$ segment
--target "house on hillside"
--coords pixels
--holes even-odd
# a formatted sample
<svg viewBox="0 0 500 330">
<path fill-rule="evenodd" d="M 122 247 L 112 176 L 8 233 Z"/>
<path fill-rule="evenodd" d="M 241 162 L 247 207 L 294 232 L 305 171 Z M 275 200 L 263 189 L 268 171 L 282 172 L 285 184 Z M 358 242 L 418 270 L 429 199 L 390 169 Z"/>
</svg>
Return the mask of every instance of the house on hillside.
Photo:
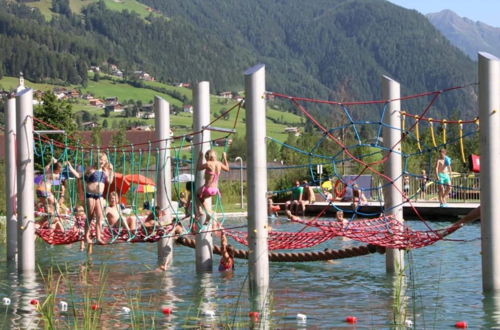
<svg viewBox="0 0 500 330">
<path fill-rule="evenodd" d="M 189 88 L 191 87 L 189 83 L 185 83 L 181 82 L 179 83 L 173 83 L 172 85 L 176 87 L 180 87 Z"/>
<path fill-rule="evenodd" d="M 98 126 L 98 123 L 93 121 L 88 121 L 90 122 L 85 122 L 81 123 L 81 126 L 83 130 L 89 130 Z"/>
<path fill-rule="evenodd" d="M 119 70 L 117 66 L 113 64 L 113 65 L 110 66 L 110 71 L 111 75 L 116 76 L 122 78 L 123 76 L 123 72 L 120 70 Z"/>
<path fill-rule="evenodd" d="M 300 130 L 300 128 L 296 127 L 288 127 L 284 129 L 284 133 L 292 134 L 296 136 L 300 136 L 301 135 Z"/>
<path fill-rule="evenodd" d="M 233 97 L 232 92 L 228 91 L 226 91 L 218 93 L 218 96 L 222 98 L 231 99 Z"/>
<path fill-rule="evenodd" d="M 105 104 L 108 105 L 113 105 L 118 103 L 118 97 L 106 97 L 105 100 Z"/>
<path fill-rule="evenodd" d="M 93 98 L 89 100 L 89 105 L 102 108 L 104 107 L 104 102 L 99 99 L 95 98 Z"/>
<path fill-rule="evenodd" d="M 134 71 L 133 76 L 137 79 L 147 81 L 155 81 L 154 77 L 153 77 L 149 74 L 147 72 L 141 71 Z"/>
<path fill-rule="evenodd" d="M 155 113 L 152 111 L 138 111 L 136 115 L 136 118 L 145 119 L 154 119 L 155 117 Z"/>
<path fill-rule="evenodd" d="M 193 106 L 191 105 L 184 105 L 183 108 L 183 112 L 190 113 L 192 114 L 193 112 Z"/>
<path fill-rule="evenodd" d="M 119 113 L 123 112 L 125 110 L 123 106 L 121 104 L 117 103 L 116 104 L 112 104 L 108 105 L 105 106 L 105 110 L 108 111 L 112 112 Z"/>
<path fill-rule="evenodd" d="M 80 96 L 80 92 L 78 90 L 74 89 L 73 89 L 67 93 L 68 97 L 73 98 L 79 98 Z"/>
</svg>

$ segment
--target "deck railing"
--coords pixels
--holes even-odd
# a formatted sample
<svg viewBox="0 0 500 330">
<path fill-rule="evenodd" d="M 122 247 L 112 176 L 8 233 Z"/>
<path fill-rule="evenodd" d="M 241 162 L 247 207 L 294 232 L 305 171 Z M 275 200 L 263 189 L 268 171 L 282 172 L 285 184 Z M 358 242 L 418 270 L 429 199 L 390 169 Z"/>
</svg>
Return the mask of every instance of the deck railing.
<svg viewBox="0 0 500 330">
<path fill-rule="evenodd" d="M 452 187 L 449 202 L 468 202 L 479 201 L 479 190 L 480 192 L 479 178 L 479 174 L 461 174 L 455 173 L 452 177 Z M 435 177 L 429 178 L 425 184 L 425 190 L 423 189 L 424 183 L 422 179 L 418 177 L 409 177 L 409 190 L 407 194 L 410 199 L 414 201 L 437 201 L 439 184 L 437 182 Z M 383 193 L 377 188 L 382 186 L 381 181 L 376 179 L 372 180 L 372 200 L 383 200 Z"/>
</svg>

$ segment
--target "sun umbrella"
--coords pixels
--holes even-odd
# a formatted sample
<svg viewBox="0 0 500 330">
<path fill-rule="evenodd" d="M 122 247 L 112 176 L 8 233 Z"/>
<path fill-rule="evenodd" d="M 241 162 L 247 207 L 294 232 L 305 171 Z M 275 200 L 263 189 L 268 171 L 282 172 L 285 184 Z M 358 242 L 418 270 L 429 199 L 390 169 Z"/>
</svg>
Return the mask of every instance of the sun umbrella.
<svg viewBox="0 0 500 330">
<path fill-rule="evenodd" d="M 183 173 L 177 176 L 172 179 L 173 182 L 191 182 L 195 181 L 194 175 L 187 173 Z"/>
<path fill-rule="evenodd" d="M 143 175 L 137 174 L 129 174 L 124 176 L 124 179 L 130 183 L 130 184 L 149 185 L 155 186 L 156 185 L 155 181 Z"/>
<path fill-rule="evenodd" d="M 149 185 L 140 185 L 134 190 L 138 193 L 154 193 L 156 190 L 155 186 Z"/>
<path fill-rule="evenodd" d="M 123 195 L 124 194 L 129 190 L 131 185 L 129 181 L 125 179 L 125 178 L 122 173 L 116 172 L 115 171 L 113 180 L 108 186 L 107 184 L 105 191 L 107 195 L 110 192 L 116 191 L 119 195 Z"/>
</svg>

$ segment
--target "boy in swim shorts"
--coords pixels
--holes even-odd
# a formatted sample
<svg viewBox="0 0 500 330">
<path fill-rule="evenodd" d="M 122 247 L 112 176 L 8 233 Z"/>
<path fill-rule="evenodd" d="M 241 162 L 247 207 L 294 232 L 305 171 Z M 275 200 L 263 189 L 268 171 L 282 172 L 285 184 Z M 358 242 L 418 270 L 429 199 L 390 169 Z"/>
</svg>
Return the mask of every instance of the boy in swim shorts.
<svg viewBox="0 0 500 330">
<path fill-rule="evenodd" d="M 451 168 L 451 158 L 446 155 L 446 149 L 440 149 L 440 156 L 436 163 L 436 174 L 438 186 L 438 196 L 439 202 L 441 207 L 447 207 L 447 200 L 449 195 L 451 191 L 451 179 L 450 175 L 452 171 Z"/>
</svg>

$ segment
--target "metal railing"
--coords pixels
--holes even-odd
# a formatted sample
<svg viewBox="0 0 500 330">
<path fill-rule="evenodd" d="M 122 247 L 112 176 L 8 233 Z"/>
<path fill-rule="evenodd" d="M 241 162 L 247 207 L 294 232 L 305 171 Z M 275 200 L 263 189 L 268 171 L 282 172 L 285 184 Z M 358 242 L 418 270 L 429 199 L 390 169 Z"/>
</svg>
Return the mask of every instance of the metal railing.
<svg viewBox="0 0 500 330">
<path fill-rule="evenodd" d="M 452 181 L 452 187 L 449 200 L 452 202 L 479 202 L 479 195 L 480 187 L 478 174 L 457 173 L 453 173 L 451 181 Z M 422 178 L 411 176 L 409 179 L 409 190 L 404 192 L 412 201 L 438 201 L 438 189 L 439 185 L 435 177 L 431 177 L 425 183 Z M 383 194 L 380 188 L 383 186 L 383 181 L 378 178 L 372 181 L 372 200 L 383 200 Z"/>
</svg>

